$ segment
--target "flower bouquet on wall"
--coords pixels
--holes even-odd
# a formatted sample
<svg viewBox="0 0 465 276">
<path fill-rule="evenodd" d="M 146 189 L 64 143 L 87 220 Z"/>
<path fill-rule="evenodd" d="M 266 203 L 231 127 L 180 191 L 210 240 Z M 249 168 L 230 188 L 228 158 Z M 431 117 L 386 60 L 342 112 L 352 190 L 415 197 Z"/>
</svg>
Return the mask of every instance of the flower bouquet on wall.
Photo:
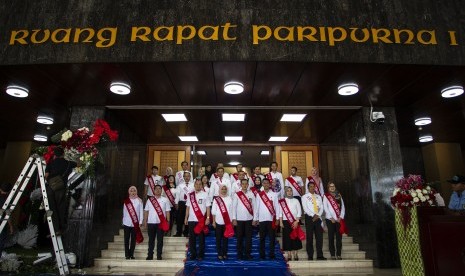
<svg viewBox="0 0 465 276">
<path fill-rule="evenodd" d="M 395 218 L 399 252 L 403 275 L 424 275 L 424 267 L 421 253 L 419 231 L 417 212 L 416 206 L 436 206 L 435 193 L 437 192 L 427 184 L 424 181 L 420 175 L 409 175 L 406 178 L 402 178 L 396 182 L 393 194 L 391 198 L 391 203 L 395 210 Z"/>
</svg>

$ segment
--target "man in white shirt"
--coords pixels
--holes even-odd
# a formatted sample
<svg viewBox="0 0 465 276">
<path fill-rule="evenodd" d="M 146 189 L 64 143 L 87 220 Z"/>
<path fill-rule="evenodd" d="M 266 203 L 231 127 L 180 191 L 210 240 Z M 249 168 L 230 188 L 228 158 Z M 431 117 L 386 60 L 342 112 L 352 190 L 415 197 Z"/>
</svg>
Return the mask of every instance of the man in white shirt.
<svg viewBox="0 0 465 276">
<path fill-rule="evenodd" d="M 184 225 L 184 217 L 186 213 L 186 201 L 189 193 L 193 191 L 193 188 L 191 182 L 191 176 L 190 172 L 184 172 L 183 181 L 175 188 L 177 189 L 175 201 L 177 208 L 178 212 L 176 222 L 177 226 L 176 227 L 176 232 L 175 237 L 179 237 L 183 234 L 186 238 L 188 234 L 188 229 Z M 183 228 L 184 227 L 184 231 Z"/>
<path fill-rule="evenodd" d="M 225 173 L 223 163 L 218 163 L 216 168 L 215 171 L 216 172 L 217 172 L 219 168 L 223 168 L 223 174 L 222 178 L 225 179 L 225 178 L 229 180 L 230 180 L 230 176 L 226 171 Z M 210 178 L 210 184 L 214 183 L 216 181 L 214 180 L 218 178 L 218 177 L 217 173 L 213 173 Z"/>
<path fill-rule="evenodd" d="M 277 171 L 278 166 L 278 162 L 272 162 L 270 165 L 270 171 L 266 176 L 265 174 L 265 178 L 269 179 L 269 180 L 271 184 L 271 189 L 275 192 L 277 193 L 279 199 L 284 197 L 284 181 L 281 173 Z"/>
<path fill-rule="evenodd" d="M 317 260 L 327 260 L 323 255 L 322 247 L 323 241 L 323 233 L 321 216 L 322 216 L 324 209 L 321 196 L 315 193 L 315 183 L 311 182 L 308 185 L 308 193 L 302 197 L 302 205 L 305 215 L 305 220 L 306 234 L 307 240 L 306 249 L 308 256 L 308 260 L 313 260 L 313 255 L 314 251 L 313 244 L 313 233 L 315 233 L 316 245 L 317 256 Z"/>
<path fill-rule="evenodd" d="M 211 203 L 208 199 L 207 193 L 202 190 L 202 184 L 200 180 L 196 178 L 194 185 L 195 191 L 190 193 L 186 202 L 186 213 L 184 219 L 185 225 L 188 225 L 189 233 L 189 245 L 190 259 L 192 260 L 196 259 L 200 261 L 204 258 L 205 250 L 205 236 L 202 230 L 198 235 L 194 231 L 195 226 L 199 223 L 198 216 L 196 213 L 196 208 L 198 208 L 197 212 L 205 219 L 205 225 L 210 225 L 210 209 Z M 199 237 L 199 247 L 197 251 L 196 245 L 196 241 Z"/>
<path fill-rule="evenodd" d="M 275 251 L 276 229 L 279 225 L 279 220 L 275 219 L 279 217 L 278 210 L 279 212 L 278 203 L 278 198 L 277 194 L 270 189 L 270 184 L 269 179 L 265 178 L 262 183 L 264 190 L 259 193 L 256 198 L 256 208 L 254 211 L 254 225 L 259 225 L 260 243 L 259 251 L 260 255 L 260 259 L 265 260 L 265 242 L 266 236 L 269 236 L 270 242 L 270 250 L 269 255 L 270 259 L 275 259 Z"/>
<path fill-rule="evenodd" d="M 175 176 L 176 186 L 177 186 L 182 182 L 183 182 L 184 177 L 184 173 L 187 172 L 190 174 L 190 184 L 193 184 L 194 182 L 192 174 L 190 171 L 188 162 L 186 161 L 182 161 L 181 164 L 182 170 L 177 172 Z"/>
<path fill-rule="evenodd" d="M 221 185 L 226 185 L 228 189 L 229 193 L 231 193 L 231 183 L 229 177 L 225 177 L 224 174 L 224 168 L 221 167 L 217 169 L 217 173 L 213 175 L 214 179 L 211 183 L 209 192 L 209 196 L 212 201 L 215 197 L 219 196 L 219 193 Z"/>
<path fill-rule="evenodd" d="M 246 173 L 244 171 L 240 171 L 238 175 L 238 179 L 233 182 L 231 182 L 231 196 L 242 189 L 241 185 L 242 181 L 242 180 L 246 180 L 248 184 L 248 180 L 245 177 Z"/>
<path fill-rule="evenodd" d="M 162 188 L 160 184 L 155 185 L 155 193 L 154 197 L 148 200 L 145 206 L 144 213 L 144 226 L 147 230 L 149 238 L 148 247 L 148 252 L 146 260 L 153 260 L 154 246 L 155 238 L 157 238 L 157 260 L 162 260 L 163 243 L 163 239 L 165 232 L 161 229 L 160 224 L 162 222 L 160 217 L 156 210 L 154 204 L 151 202 L 156 200 L 155 205 L 157 202 L 160 209 L 163 214 L 163 219 L 165 219 L 169 226 L 170 216 L 170 211 L 171 209 L 170 204 L 167 198 L 161 196 L 162 192 Z"/>
<path fill-rule="evenodd" d="M 147 197 L 149 197 L 153 196 L 153 192 L 151 186 L 149 182 L 149 178 L 151 178 L 153 181 L 153 185 L 163 185 L 164 182 L 162 177 L 158 175 L 158 167 L 156 166 L 152 166 L 151 170 L 152 174 L 146 177 L 144 183 L 144 193 L 143 198 L 145 203 L 147 201 Z"/>
<path fill-rule="evenodd" d="M 291 187 L 293 192 L 293 196 L 301 202 L 301 197 L 304 193 L 305 195 L 303 181 L 301 177 L 296 175 L 297 171 L 297 169 L 295 166 L 291 168 L 291 174 L 285 181 L 285 187 Z"/>
<path fill-rule="evenodd" d="M 253 210 L 255 209 L 256 201 L 254 194 L 248 189 L 249 185 L 247 179 L 243 179 L 241 182 L 241 190 L 234 193 L 232 197 L 233 201 L 232 214 L 232 223 L 236 226 L 237 246 L 237 254 L 239 260 L 243 259 L 248 260 L 252 259 L 251 251 L 252 241 L 252 224 L 254 216 Z M 244 236 L 245 238 L 245 253 L 243 250 Z"/>
<path fill-rule="evenodd" d="M 230 180 L 232 184 L 233 183 L 238 180 L 239 180 L 239 174 L 240 172 L 244 172 L 244 177 L 245 179 L 249 179 L 248 175 L 247 174 L 243 169 L 243 165 L 241 164 L 237 164 L 236 167 L 236 172 L 231 174 L 230 176 Z"/>
</svg>

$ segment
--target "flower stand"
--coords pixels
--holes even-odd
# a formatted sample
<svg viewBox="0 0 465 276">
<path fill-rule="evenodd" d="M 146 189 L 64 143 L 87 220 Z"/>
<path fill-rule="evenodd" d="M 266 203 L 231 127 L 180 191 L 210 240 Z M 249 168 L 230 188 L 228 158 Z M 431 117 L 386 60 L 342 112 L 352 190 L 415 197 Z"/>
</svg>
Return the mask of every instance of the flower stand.
<svg viewBox="0 0 465 276">
<path fill-rule="evenodd" d="M 419 276 L 425 275 L 424 270 L 424 266 L 422 257 L 421 253 L 419 229 L 417 211 L 417 207 L 413 207 L 408 210 L 411 216 L 411 220 L 409 224 L 404 228 L 402 221 L 402 214 L 400 209 L 396 208 L 395 211 L 395 220 L 398 243 L 399 254 L 400 258 L 402 271 L 402 275 L 409 276 Z"/>
</svg>

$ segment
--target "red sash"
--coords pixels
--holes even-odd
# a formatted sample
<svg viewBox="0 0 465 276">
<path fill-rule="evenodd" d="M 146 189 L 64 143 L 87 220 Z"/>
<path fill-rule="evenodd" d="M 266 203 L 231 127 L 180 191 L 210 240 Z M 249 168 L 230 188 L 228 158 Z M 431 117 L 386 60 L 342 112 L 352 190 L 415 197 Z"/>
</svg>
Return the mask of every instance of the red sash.
<svg viewBox="0 0 465 276">
<path fill-rule="evenodd" d="M 197 203 L 195 194 L 196 192 L 194 191 L 189 194 L 189 198 L 191 203 L 191 209 L 193 210 L 198 222 L 194 229 L 195 234 L 199 234 L 203 231 L 204 234 L 208 234 L 208 228 L 205 224 L 205 218 L 201 211 L 199 206 Z"/>
<path fill-rule="evenodd" d="M 273 180 L 271 173 L 271 172 L 265 175 L 265 176 L 270 182 L 271 184 Z"/>
<path fill-rule="evenodd" d="M 276 229 L 277 228 L 275 220 L 276 220 L 275 215 L 276 217 L 276 213 L 272 204 L 272 202 L 269 198 L 265 192 L 266 191 L 263 191 L 259 192 L 259 195 L 262 200 L 272 216 L 273 216 L 272 227 L 272 229 Z"/>
<path fill-rule="evenodd" d="M 233 176 L 235 180 L 238 180 L 238 173 L 236 172 L 237 173 L 233 173 Z"/>
<path fill-rule="evenodd" d="M 160 227 L 163 231 L 167 232 L 169 229 L 169 224 L 164 215 L 160 205 L 155 197 L 149 197 L 149 199 L 153 206 L 160 220 Z"/>
<path fill-rule="evenodd" d="M 254 196 L 257 196 L 258 192 L 256 188 L 254 187 L 253 186 L 250 190 L 254 193 Z"/>
<path fill-rule="evenodd" d="M 253 209 L 251 205 L 251 204 L 246 196 L 243 192 L 244 191 L 240 191 L 236 193 L 238 197 L 241 201 L 242 203 L 251 215 L 253 216 Z"/>
<path fill-rule="evenodd" d="M 339 219 L 340 227 L 339 231 L 341 235 L 344 234 L 348 234 L 348 230 L 346 226 L 345 222 L 343 218 L 340 218 L 341 211 L 335 199 L 331 193 L 325 193 L 325 195 L 329 202 L 332 208 L 336 214 L 337 218 Z"/>
<path fill-rule="evenodd" d="M 163 177 L 163 178 L 165 182 L 165 184 L 168 184 L 169 182 L 169 177 L 170 176 L 166 175 L 164 176 Z"/>
<path fill-rule="evenodd" d="M 278 201 L 287 219 L 291 226 L 292 228 L 293 224 L 296 220 L 289 208 L 285 199 L 284 198 L 279 200 Z M 302 230 L 299 225 L 298 226 L 294 228 L 293 229 L 290 234 L 290 238 L 292 239 L 296 239 L 305 240 L 306 237 L 304 232 Z"/>
<path fill-rule="evenodd" d="M 302 196 L 302 189 L 294 179 L 293 177 L 289 176 L 287 179 L 294 188 L 296 189 L 300 196 Z"/>
<path fill-rule="evenodd" d="M 129 198 L 126 198 L 124 202 L 132 221 L 135 229 L 136 235 L 136 243 L 138 244 L 142 242 L 143 242 L 144 238 L 141 231 L 138 219 L 135 208 Z"/>
<path fill-rule="evenodd" d="M 152 191 L 152 195 L 155 195 L 155 190 L 154 192 L 155 186 L 155 184 L 150 174 L 149 176 L 148 174 L 147 179 L 149 184 L 149 188 L 150 187 Z"/>
<path fill-rule="evenodd" d="M 231 222 L 230 217 L 227 210 L 226 206 L 223 200 L 220 196 L 219 196 L 215 198 L 215 199 L 223 218 L 225 225 L 224 237 L 227 238 L 233 237 L 234 235 L 234 229 Z"/>
<path fill-rule="evenodd" d="M 175 206 L 175 199 L 168 186 L 170 184 L 166 184 L 162 186 L 163 189 L 167 197 L 172 205 L 173 206 Z"/>
<path fill-rule="evenodd" d="M 321 195 L 319 188 L 320 188 L 319 185 L 319 183 L 316 183 L 315 178 L 314 180 L 312 176 L 308 176 L 307 178 L 309 181 L 309 183 L 314 183 L 315 185 L 314 184 L 315 188 L 315 193 L 319 195 Z"/>
</svg>

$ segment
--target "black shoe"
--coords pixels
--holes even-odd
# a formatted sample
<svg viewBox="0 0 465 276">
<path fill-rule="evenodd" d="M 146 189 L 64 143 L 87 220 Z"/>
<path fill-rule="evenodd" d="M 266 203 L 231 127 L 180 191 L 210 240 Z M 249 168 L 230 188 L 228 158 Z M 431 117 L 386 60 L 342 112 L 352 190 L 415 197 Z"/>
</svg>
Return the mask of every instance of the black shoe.
<svg viewBox="0 0 465 276">
<path fill-rule="evenodd" d="M 254 258 L 250 255 L 249 255 L 245 257 L 245 260 L 251 260 Z"/>
<path fill-rule="evenodd" d="M 336 256 L 337 260 L 342 260 L 341 256 L 337 256 L 337 258 Z"/>
<path fill-rule="evenodd" d="M 323 257 L 317 257 L 317 260 L 327 260 L 327 258 Z"/>
<path fill-rule="evenodd" d="M 265 256 L 260 256 L 260 260 L 265 260 L 266 259 Z"/>
<path fill-rule="evenodd" d="M 228 259 L 228 256 L 224 255 L 226 256 L 223 256 L 223 259 L 226 260 Z"/>
<path fill-rule="evenodd" d="M 198 257 L 197 260 L 198 261 L 202 261 L 204 259 L 202 257 Z"/>
<path fill-rule="evenodd" d="M 297 261 L 299 260 L 298 256 L 295 256 L 294 260 Z"/>
<path fill-rule="evenodd" d="M 238 255 L 237 258 L 239 260 L 244 260 L 245 259 L 242 255 Z"/>
<path fill-rule="evenodd" d="M 270 255 L 270 259 L 273 260 L 275 259 L 275 256 L 274 255 Z"/>
<path fill-rule="evenodd" d="M 313 257 L 308 257 L 309 262 L 310 261 L 313 261 Z"/>
<path fill-rule="evenodd" d="M 128 260 L 131 258 L 127 256 L 126 255 L 125 259 Z"/>
<path fill-rule="evenodd" d="M 336 257 L 335 256 L 331 256 L 331 260 L 336 260 Z"/>
<path fill-rule="evenodd" d="M 146 260 L 153 260 L 153 256 L 148 256 L 147 255 Z"/>
<path fill-rule="evenodd" d="M 174 235 L 172 236 L 174 237 L 181 237 L 181 234 L 176 234 Z"/>
<path fill-rule="evenodd" d="M 157 256 L 157 260 L 162 260 L 162 257 L 161 256 Z"/>
<path fill-rule="evenodd" d="M 192 256 L 191 255 L 190 260 L 196 260 L 197 259 L 196 256 Z"/>
<path fill-rule="evenodd" d="M 130 259 L 134 260 L 136 258 L 134 256 L 130 256 Z"/>
</svg>

